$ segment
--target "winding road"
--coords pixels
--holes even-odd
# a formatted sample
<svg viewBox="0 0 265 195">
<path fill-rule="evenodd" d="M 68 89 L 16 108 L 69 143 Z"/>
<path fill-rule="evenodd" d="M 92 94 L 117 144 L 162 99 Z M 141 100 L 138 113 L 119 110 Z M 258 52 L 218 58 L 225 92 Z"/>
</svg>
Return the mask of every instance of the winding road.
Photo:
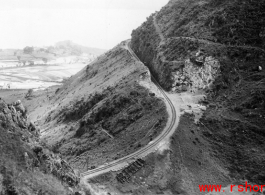
<svg viewBox="0 0 265 195">
<path fill-rule="evenodd" d="M 80 174 L 81 178 L 82 179 L 86 179 L 91 178 L 104 173 L 111 171 L 119 170 L 120 169 L 127 165 L 129 162 L 134 161 L 138 158 L 144 157 L 145 156 L 155 151 L 158 147 L 161 142 L 162 141 L 167 138 L 173 134 L 178 125 L 178 118 L 176 112 L 176 110 L 178 110 L 167 95 L 162 88 L 154 78 L 153 79 L 153 80 L 157 87 L 160 92 L 164 98 L 168 113 L 169 117 L 168 118 L 167 124 L 162 133 L 151 142 L 147 145 L 135 152 L 131 154 L 119 159 L 99 167 L 92 170 L 87 171 Z M 130 41 L 126 41 L 126 47 L 125 47 L 136 60 L 142 63 L 140 60 L 132 50 L 130 47 Z"/>
</svg>

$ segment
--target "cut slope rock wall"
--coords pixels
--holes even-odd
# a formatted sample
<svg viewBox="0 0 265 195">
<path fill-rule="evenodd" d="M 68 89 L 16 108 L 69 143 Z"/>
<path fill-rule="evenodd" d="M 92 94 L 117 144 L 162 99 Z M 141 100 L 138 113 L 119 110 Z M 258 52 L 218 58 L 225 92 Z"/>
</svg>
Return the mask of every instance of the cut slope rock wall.
<svg viewBox="0 0 265 195">
<path fill-rule="evenodd" d="M 165 40 L 159 36 L 159 31 L 156 33 L 153 17 L 157 17 L 154 15 L 145 23 L 148 27 L 140 27 L 132 33 L 132 47 L 140 58 L 150 69 L 153 74 L 164 88 L 170 91 L 188 91 L 186 90 L 195 91 L 201 89 L 206 89 L 210 87 L 220 72 L 220 62 L 212 55 L 206 52 L 202 52 L 209 44 L 214 45 L 211 43 L 207 43 L 194 39 L 183 37 Z M 156 41 L 146 40 L 146 36 L 152 39 L 156 36 Z M 157 39 L 161 41 L 159 46 Z M 145 35 L 152 33 L 150 36 Z M 144 42 L 148 41 L 148 43 Z"/>
<path fill-rule="evenodd" d="M 179 91 L 183 90 L 183 86 L 187 86 L 192 90 L 190 91 L 195 91 L 198 89 L 205 89 L 210 88 L 211 85 L 215 79 L 217 77 L 220 70 L 220 65 L 219 61 L 211 56 L 205 58 L 205 61 L 201 67 L 197 66 L 192 63 L 190 59 L 189 59 L 185 61 L 185 65 L 183 69 L 176 72 L 175 75 L 173 72 L 175 84 L 174 82 L 172 88 L 173 91 L 179 90 Z"/>
</svg>

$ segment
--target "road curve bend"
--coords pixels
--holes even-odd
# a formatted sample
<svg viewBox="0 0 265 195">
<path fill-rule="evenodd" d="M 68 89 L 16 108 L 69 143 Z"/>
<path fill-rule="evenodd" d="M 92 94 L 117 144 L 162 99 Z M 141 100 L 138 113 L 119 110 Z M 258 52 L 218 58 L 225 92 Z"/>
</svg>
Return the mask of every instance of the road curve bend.
<svg viewBox="0 0 265 195">
<path fill-rule="evenodd" d="M 86 179 L 94 177 L 110 171 L 113 171 L 118 170 L 125 166 L 130 162 L 135 160 L 135 159 L 143 157 L 153 152 L 165 138 L 167 138 L 173 134 L 178 125 L 178 118 L 176 113 L 176 109 L 174 105 L 162 88 L 154 78 L 153 77 L 154 82 L 163 96 L 164 98 L 167 109 L 168 115 L 169 115 L 166 127 L 164 129 L 160 135 L 147 145 L 135 152 L 131 154 L 111 162 L 101 166 L 92 170 L 87 171 L 80 174 L 81 179 Z M 142 63 L 130 47 L 130 41 L 126 41 L 126 48 L 134 58 L 138 61 Z"/>
</svg>

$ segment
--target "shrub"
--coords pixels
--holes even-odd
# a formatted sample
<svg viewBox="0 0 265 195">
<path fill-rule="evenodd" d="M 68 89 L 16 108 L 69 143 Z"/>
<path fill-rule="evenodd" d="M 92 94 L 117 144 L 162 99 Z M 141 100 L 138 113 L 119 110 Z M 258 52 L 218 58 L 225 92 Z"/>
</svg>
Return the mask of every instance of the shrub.
<svg viewBox="0 0 265 195">
<path fill-rule="evenodd" d="M 33 96 L 33 89 L 29 89 L 25 96 L 25 98 L 29 98 Z"/>
</svg>

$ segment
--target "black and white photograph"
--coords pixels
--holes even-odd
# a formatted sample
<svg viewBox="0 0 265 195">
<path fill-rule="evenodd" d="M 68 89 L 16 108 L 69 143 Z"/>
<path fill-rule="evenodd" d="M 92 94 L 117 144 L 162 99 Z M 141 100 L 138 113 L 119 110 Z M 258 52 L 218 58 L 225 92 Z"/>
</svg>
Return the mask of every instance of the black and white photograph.
<svg viewBox="0 0 265 195">
<path fill-rule="evenodd" d="M 265 0 L 0 0 L 0 195 L 258 195 L 265 195 Z"/>
</svg>

